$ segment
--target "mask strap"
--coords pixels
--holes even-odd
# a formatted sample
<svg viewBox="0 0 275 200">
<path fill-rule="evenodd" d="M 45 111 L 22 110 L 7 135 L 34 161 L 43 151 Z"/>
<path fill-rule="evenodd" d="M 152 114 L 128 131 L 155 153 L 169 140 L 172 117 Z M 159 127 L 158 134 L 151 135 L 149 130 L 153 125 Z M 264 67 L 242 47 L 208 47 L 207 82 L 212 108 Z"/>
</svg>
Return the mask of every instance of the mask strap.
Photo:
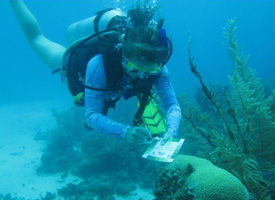
<svg viewBox="0 0 275 200">
<path fill-rule="evenodd" d="M 167 48 L 168 48 L 168 44 L 167 39 L 168 41 L 166 34 L 166 32 L 164 28 L 162 28 L 159 30 L 160 44 L 162 45 Z"/>
</svg>

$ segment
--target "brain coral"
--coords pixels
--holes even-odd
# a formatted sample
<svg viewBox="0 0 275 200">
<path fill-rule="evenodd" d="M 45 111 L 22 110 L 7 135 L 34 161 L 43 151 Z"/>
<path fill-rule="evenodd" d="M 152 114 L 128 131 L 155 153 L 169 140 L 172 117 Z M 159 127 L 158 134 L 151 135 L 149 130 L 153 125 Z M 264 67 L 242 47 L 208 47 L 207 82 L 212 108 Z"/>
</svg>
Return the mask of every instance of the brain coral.
<svg viewBox="0 0 275 200">
<path fill-rule="evenodd" d="M 213 165 L 210 161 L 193 156 L 182 155 L 178 155 L 172 164 L 168 166 L 168 170 L 179 169 L 186 170 L 189 164 L 195 169 L 190 175 L 186 177 L 186 183 L 192 190 L 195 195 L 195 200 L 248 200 L 249 196 L 247 191 L 243 184 L 234 176 L 227 171 Z"/>
</svg>

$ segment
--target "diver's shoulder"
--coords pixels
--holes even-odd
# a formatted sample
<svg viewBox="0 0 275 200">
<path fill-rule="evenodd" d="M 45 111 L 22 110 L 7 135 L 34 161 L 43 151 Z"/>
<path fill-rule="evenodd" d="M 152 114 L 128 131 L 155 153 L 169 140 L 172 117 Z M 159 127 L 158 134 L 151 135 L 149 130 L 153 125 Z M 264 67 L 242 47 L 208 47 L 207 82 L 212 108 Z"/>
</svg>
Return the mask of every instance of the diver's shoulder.
<svg viewBox="0 0 275 200">
<path fill-rule="evenodd" d="M 103 64 L 103 55 L 101 54 L 97 54 L 94 56 L 88 61 L 87 66 L 87 70 L 91 69 L 95 69 L 96 68 L 102 64 Z"/>
<path fill-rule="evenodd" d="M 91 58 L 88 63 L 88 64 L 93 63 L 103 62 L 103 55 L 101 54 L 97 54 Z"/>
<path fill-rule="evenodd" d="M 169 71 L 167 66 L 165 65 L 164 65 L 161 70 L 161 75 L 164 76 L 169 76 Z"/>
</svg>

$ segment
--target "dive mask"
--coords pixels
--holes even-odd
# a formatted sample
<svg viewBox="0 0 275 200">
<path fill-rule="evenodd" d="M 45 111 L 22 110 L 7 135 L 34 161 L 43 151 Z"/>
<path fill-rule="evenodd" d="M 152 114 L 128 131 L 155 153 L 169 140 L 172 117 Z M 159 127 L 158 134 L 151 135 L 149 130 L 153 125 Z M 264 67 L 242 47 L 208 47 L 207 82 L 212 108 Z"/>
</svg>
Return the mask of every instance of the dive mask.
<svg viewBox="0 0 275 200">
<path fill-rule="evenodd" d="M 147 63 L 142 63 L 131 61 L 127 59 L 125 64 L 124 66 L 127 73 L 136 77 L 143 78 L 147 76 L 151 76 L 159 74 L 161 72 L 162 64 L 160 63 L 161 64 L 153 63 L 155 64 Z"/>
</svg>

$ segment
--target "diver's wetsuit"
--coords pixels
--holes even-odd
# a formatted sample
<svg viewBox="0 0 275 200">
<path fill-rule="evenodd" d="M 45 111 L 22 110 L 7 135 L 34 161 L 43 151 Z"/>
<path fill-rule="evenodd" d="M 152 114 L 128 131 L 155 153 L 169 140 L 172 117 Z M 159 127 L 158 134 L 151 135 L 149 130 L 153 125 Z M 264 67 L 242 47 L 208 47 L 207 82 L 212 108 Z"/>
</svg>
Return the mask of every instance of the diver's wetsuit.
<svg viewBox="0 0 275 200">
<path fill-rule="evenodd" d="M 94 129 L 102 133 L 116 135 L 124 138 L 128 128 L 131 126 L 120 123 L 118 123 L 103 115 L 102 110 L 104 106 L 104 99 L 112 99 L 117 97 L 121 97 L 125 95 L 127 91 L 127 86 L 132 87 L 129 83 L 132 79 L 124 74 L 122 79 L 121 84 L 126 89 L 119 93 L 111 92 L 93 91 L 95 90 L 85 89 L 85 115 L 87 124 Z M 162 70 L 159 78 L 154 81 L 154 84 L 156 87 L 159 95 L 167 112 L 166 120 L 167 122 L 167 131 L 171 133 L 175 137 L 177 136 L 178 128 L 180 123 L 181 117 L 181 112 L 180 107 L 178 103 L 168 75 L 168 70 L 165 65 Z M 88 64 L 86 74 L 86 85 L 96 88 L 106 88 L 106 84 L 107 82 L 103 62 L 103 57 L 100 53 L 91 59 Z"/>
</svg>

